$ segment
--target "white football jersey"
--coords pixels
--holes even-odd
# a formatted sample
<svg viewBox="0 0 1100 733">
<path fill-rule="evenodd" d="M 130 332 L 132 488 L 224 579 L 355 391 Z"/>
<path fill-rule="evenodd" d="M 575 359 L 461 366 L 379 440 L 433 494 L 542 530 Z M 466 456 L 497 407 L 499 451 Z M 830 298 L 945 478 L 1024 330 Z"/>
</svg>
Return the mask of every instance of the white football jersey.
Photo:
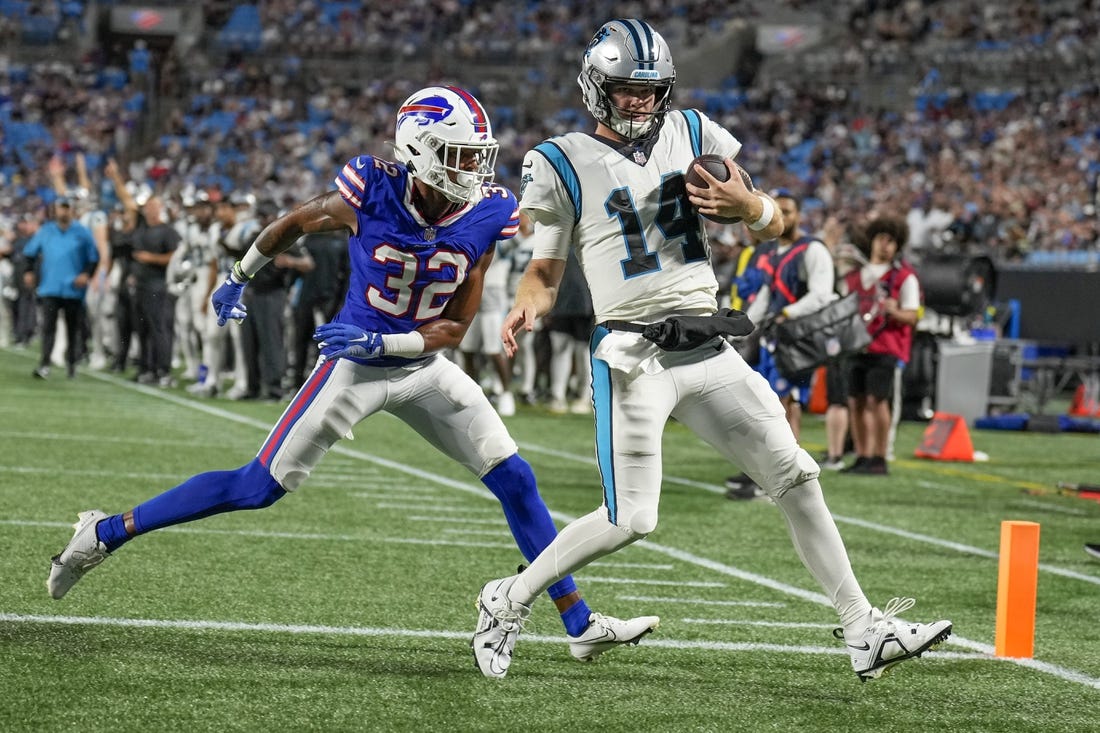
<svg viewBox="0 0 1100 733">
<path fill-rule="evenodd" d="M 650 149 L 625 144 L 619 147 L 588 133 L 575 132 L 549 139 L 527 153 L 522 168 L 521 208 L 547 211 L 573 220 L 572 240 L 542 245 L 533 253 L 535 258 L 566 259 L 569 245 L 575 248 L 590 288 L 597 322 L 610 319 L 651 322 L 673 314 L 708 314 L 716 311 L 717 282 L 710 264 L 710 250 L 703 225 L 687 199 L 683 174 L 694 157 L 704 152 L 734 158 L 742 144 L 726 130 L 696 110 L 670 111 Z"/>
</svg>

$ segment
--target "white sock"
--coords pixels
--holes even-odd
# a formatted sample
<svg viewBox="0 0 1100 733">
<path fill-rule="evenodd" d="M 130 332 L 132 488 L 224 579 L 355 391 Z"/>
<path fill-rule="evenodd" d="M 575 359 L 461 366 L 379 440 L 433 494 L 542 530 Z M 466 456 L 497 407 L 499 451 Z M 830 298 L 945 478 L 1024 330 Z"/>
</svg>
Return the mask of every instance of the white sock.
<svg viewBox="0 0 1100 733">
<path fill-rule="evenodd" d="M 805 566 L 825 592 L 839 615 L 846 636 L 851 637 L 860 633 L 871 623 L 871 606 L 854 575 L 843 541 L 824 501 L 819 480 L 814 480 L 792 487 L 774 501 L 784 515 L 797 553 Z"/>
<path fill-rule="evenodd" d="M 592 562 L 642 537 L 608 522 L 606 508 L 602 507 L 591 513 L 578 518 L 562 529 L 555 540 L 519 575 L 507 594 L 510 600 L 529 605 L 552 584 Z"/>
</svg>

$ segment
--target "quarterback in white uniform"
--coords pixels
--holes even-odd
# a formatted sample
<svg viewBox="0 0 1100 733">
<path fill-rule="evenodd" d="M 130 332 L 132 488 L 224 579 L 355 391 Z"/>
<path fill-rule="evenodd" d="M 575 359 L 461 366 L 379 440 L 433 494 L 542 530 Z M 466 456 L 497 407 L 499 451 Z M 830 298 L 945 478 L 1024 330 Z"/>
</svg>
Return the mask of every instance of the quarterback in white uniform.
<svg viewBox="0 0 1100 733">
<path fill-rule="evenodd" d="M 685 184 L 684 171 L 700 152 L 732 157 L 741 149 L 737 139 L 695 110 L 670 111 L 670 96 L 676 75 L 667 44 L 645 21 L 616 19 L 601 27 L 585 51 L 580 83 L 586 105 L 598 123 L 594 134 L 573 132 L 538 145 L 524 160 L 521 206 L 536 222 L 534 251 L 501 334 L 509 354 L 516 351 L 515 333 L 530 328 L 553 304 L 569 247 L 576 249 L 592 294 L 597 325 L 591 338 L 597 455 L 604 501 L 597 510 L 573 522 L 520 574 L 488 582 L 480 593 L 478 635 L 508 657 L 533 601 L 554 580 L 645 536 L 656 528 L 662 475 L 661 438 L 667 419 L 673 417 L 746 471 L 765 490 L 785 516 L 798 554 L 835 606 L 856 674 L 866 680 L 946 639 L 951 623 L 907 624 L 892 617 L 910 606 L 911 598 L 887 605 L 885 613 L 871 607 L 853 573 L 841 538 L 823 499 L 818 466 L 796 441 L 777 396 L 720 335 L 731 314 L 717 314 L 717 287 L 699 214 L 743 219 L 756 239 L 773 239 L 783 230 L 783 216 L 769 197 L 749 190 L 728 159 L 729 181 L 722 183 L 700 168 L 706 189 Z M 660 346 L 647 336 L 690 320 L 702 338 Z"/>
</svg>

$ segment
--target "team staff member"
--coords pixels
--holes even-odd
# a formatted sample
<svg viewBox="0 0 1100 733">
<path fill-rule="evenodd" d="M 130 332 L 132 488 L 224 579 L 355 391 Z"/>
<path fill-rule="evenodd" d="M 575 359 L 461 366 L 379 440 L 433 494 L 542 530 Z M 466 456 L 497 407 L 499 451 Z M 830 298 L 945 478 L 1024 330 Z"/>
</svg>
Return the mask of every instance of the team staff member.
<svg viewBox="0 0 1100 733">
<path fill-rule="evenodd" d="M 73 219 L 73 207 L 70 198 L 58 197 L 53 204 L 54 220 L 43 225 L 30 240 L 23 251 L 27 268 L 23 278 L 25 286 L 32 289 L 37 282 L 37 295 L 42 307 L 42 334 L 40 363 L 32 375 L 42 379 L 49 377 L 51 353 L 55 342 L 58 313 L 64 311 L 67 341 L 66 356 L 67 373 L 70 378 L 75 377 L 80 341 L 79 333 L 85 294 L 91 277 L 99 261 L 99 254 L 92 232 Z"/>
</svg>

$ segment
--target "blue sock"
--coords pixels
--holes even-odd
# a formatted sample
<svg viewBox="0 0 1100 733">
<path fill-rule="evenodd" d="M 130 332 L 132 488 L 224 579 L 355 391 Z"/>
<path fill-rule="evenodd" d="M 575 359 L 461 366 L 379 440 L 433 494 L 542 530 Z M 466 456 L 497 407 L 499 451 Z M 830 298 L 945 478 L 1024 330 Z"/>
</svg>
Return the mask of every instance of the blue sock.
<svg viewBox="0 0 1100 733">
<path fill-rule="evenodd" d="M 482 481 L 499 500 L 514 538 L 522 554 L 528 561 L 532 561 L 557 535 L 557 530 L 546 506 L 538 492 L 534 475 L 528 463 L 516 453 L 497 465 L 483 477 Z M 589 608 L 582 599 L 561 615 L 568 633 L 574 637 L 588 627 Z M 577 587 L 572 576 L 567 576 L 550 587 L 547 591 L 553 600 L 577 591 Z"/>
<path fill-rule="evenodd" d="M 583 633 L 589 627 L 589 619 L 591 612 L 583 598 L 560 614 L 568 635 L 576 637 Z"/>
<path fill-rule="evenodd" d="M 133 508 L 135 532 L 134 536 L 165 527 L 192 521 L 223 512 L 267 507 L 287 493 L 257 459 L 234 471 L 216 471 L 196 475 L 179 485 Z M 112 552 L 133 537 L 126 532 L 122 514 L 116 514 L 100 522 L 96 528 L 97 538 Z"/>
</svg>

